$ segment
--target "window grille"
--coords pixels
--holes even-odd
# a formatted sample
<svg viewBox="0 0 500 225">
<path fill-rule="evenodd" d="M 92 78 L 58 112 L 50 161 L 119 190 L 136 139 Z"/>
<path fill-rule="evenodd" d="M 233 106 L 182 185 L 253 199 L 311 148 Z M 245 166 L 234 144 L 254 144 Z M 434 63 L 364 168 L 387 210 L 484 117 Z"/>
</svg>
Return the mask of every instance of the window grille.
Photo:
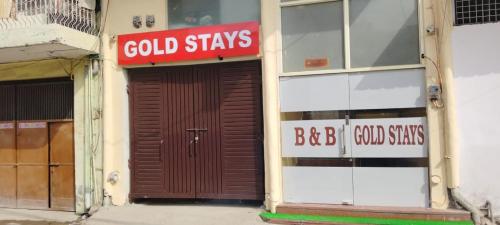
<svg viewBox="0 0 500 225">
<path fill-rule="evenodd" d="M 496 22 L 500 21 L 500 0 L 455 0 L 455 25 L 479 24 Z"/>
</svg>

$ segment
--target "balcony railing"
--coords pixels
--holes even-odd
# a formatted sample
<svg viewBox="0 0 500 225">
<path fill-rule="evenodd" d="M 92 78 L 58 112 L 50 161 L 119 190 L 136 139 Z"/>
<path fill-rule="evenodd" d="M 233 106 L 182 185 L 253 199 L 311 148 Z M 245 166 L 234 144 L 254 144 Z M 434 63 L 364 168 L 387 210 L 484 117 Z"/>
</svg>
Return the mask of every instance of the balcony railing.
<svg viewBox="0 0 500 225">
<path fill-rule="evenodd" d="M 90 34 L 96 35 L 98 31 L 98 26 L 96 21 L 95 4 L 95 0 L 93 6 L 90 0 L 0 0 L 0 11 L 0 33 L 10 29 L 23 28 L 29 28 L 46 24 L 57 24 Z"/>
</svg>

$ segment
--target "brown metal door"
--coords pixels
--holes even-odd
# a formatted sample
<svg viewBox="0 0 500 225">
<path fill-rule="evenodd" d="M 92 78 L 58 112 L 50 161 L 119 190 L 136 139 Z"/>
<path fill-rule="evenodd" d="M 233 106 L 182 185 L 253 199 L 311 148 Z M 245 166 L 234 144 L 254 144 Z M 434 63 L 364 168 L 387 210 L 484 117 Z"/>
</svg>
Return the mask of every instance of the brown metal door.
<svg viewBox="0 0 500 225">
<path fill-rule="evenodd" d="M 132 185 L 131 198 L 195 198 L 195 186 L 194 143 L 190 142 L 194 136 L 185 130 L 193 127 L 193 92 L 191 72 L 183 67 L 160 72 L 152 69 L 144 69 L 131 71 L 132 91 L 131 95 L 132 115 L 132 138 L 133 142 L 132 159 Z"/>
<path fill-rule="evenodd" d="M 198 138 L 195 144 L 196 188 L 196 198 L 221 198 L 222 188 L 222 175 L 221 150 L 220 115 L 219 72 L 219 65 L 204 65 L 194 67 L 194 78 L 193 82 L 194 86 L 194 126 L 197 130 L 191 132 Z"/>
<path fill-rule="evenodd" d="M 50 140 L 50 208 L 58 210 L 74 211 L 75 207 L 74 168 L 73 132 L 73 122 L 55 122 L 49 124 Z"/>
<path fill-rule="evenodd" d="M 222 155 L 221 155 L 223 184 L 222 182 L 222 198 L 227 199 L 239 199 L 264 200 L 264 179 L 263 140 L 263 129 L 261 87 L 261 70 L 260 63 L 256 61 L 244 62 L 221 64 L 219 78 L 220 76 L 220 99 L 219 103 L 220 111 L 220 121 L 221 143 Z"/>
<path fill-rule="evenodd" d="M 195 135 L 199 138 L 195 145 L 196 151 L 195 157 L 196 175 L 196 198 L 240 199 L 263 200 L 264 194 L 264 184 L 262 132 L 261 74 L 259 62 L 240 62 L 197 66 L 193 67 L 194 73 L 194 123 L 196 130 Z"/>
<path fill-rule="evenodd" d="M 137 198 L 160 197 L 165 191 L 165 176 L 164 161 L 162 153 L 162 132 L 163 110 L 162 85 L 162 75 L 154 71 L 141 69 L 141 70 L 131 71 L 131 87 L 130 92 L 131 115 L 132 143 L 131 164 L 132 168 L 131 179 L 131 199 Z"/>
<path fill-rule="evenodd" d="M 16 176 L 17 172 L 16 166 L 17 160 L 16 152 L 15 123 L 13 122 L 0 122 L 0 180 L 1 178 L 0 187 L 0 207 L 16 207 L 16 192 L 17 180 Z"/>
<path fill-rule="evenodd" d="M 164 69 L 143 69 L 131 71 L 132 91 L 131 95 L 133 148 L 132 153 L 133 170 L 131 198 L 147 198 L 151 197 L 170 198 L 256 199 L 261 201 L 264 195 L 262 137 L 262 117 L 260 79 L 260 62 L 245 62 L 212 65 L 177 67 Z"/>
<path fill-rule="evenodd" d="M 18 164 L 17 181 L 17 208 L 46 209 L 49 207 L 49 171 L 48 164 L 49 160 L 48 145 L 48 131 L 47 122 L 19 122 L 17 125 L 17 160 Z"/>
<path fill-rule="evenodd" d="M 169 69 L 163 79 L 164 115 L 163 127 L 164 133 L 163 157 L 165 161 L 166 197 L 179 198 L 195 198 L 196 191 L 195 188 L 195 147 L 194 134 L 187 130 L 194 127 L 194 110 L 193 106 L 194 94 L 192 70 L 188 66 Z"/>
</svg>

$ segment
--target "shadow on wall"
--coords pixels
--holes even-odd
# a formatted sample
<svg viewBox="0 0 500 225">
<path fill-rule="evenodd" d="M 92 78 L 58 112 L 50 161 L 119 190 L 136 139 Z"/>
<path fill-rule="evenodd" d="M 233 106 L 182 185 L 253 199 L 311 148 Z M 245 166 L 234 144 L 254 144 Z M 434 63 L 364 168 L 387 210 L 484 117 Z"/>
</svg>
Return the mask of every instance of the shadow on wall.
<svg viewBox="0 0 500 225">
<path fill-rule="evenodd" d="M 377 71 L 375 72 L 357 73 L 351 74 L 349 79 L 351 88 L 351 97 L 357 97 L 358 93 L 376 101 L 390 102 L 399 99 L 411 105 L 425 105 L 426 100 L 425 77 L 425 73 L 423 69 L 409 69 L 407 70 Z M 415 102 L 407 102 L 407 100 L 412 101 L 412 97 Z M 406 97 L 408 99 L 402 99 L 402 97 Z M 367 93 L 372 93 L 368 95 Z"/>
<path fill-rule="evenodd" d="M 402 65 L 420 64 L 419 32 L 417 2 L 397 1 L 388 0 L 377 2 L 366 0 L 351 1 L 350 15 L 352 67 L 368 67 Z M 392 99 L 399 99 L 401 95 L 410 100 L 400 99 L 404 105 L 425 105 L 426 98 L 425 81 L 425 73 L 414 69 L 398 70 L 350 74 L 351 92 L 364 92 L 373 94 L 368 96 L 375 101 L 392 101 Z M 372 20 L 378 13 L 387 11 L 385 16 L 379 16 L 376 21 Z M 392 27 L 379 27 L 383 23 L 391 23 Z M 367 36 L 371 37 L 374 42 L 367 42 Z M 393 9 L 391 12 L 386 9 Z"/>
<path fill-rule="evenodd" d="M 419 64 L 420 57 L 419 42 L 418 9 L 416 1 L 412 4 L 404 0 L 395 1 L 391 0 L 380 1 L 358 0 L 351 3 L 350 14 L 351 38 L 351 49 L 352 63 L 353 67 L 366 67 L 383 66 L 400 65 Z M 381 10 L 385 10 L 386 16 L 380 16 Z M 389 23 L 390 27 L 382 27 L 379 25 Z M 375 41 L 373 42 L 367 41 L 367 37 Z M 378 18 L 374 22 L 373 18 Z M 404 22 L 400 19 L 406 19 Z"/>
</svg>

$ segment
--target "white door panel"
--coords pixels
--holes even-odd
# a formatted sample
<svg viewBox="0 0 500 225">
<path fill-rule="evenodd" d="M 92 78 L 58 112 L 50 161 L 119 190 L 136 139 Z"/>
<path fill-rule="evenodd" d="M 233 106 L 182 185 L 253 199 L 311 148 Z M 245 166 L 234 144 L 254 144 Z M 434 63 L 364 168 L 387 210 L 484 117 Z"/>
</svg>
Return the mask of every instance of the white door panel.
<svg viewBox="0 0 500 225">
<path fill-rule="evenodd" d="M 386 71 L 366 72 L 354 73 L 349 75 L 350 94 L 350 110 L 375 109 L 406 108 L 426 107 L 425 70 L 421 69 L 411 69 L 409 70 L 400 70 Z"/>
<path fill-rule="evenodd" d="M 293 203 L 314 203 L 337 204 L 352 204 L 353 198 L 352 167 L 283 167 L 283 186 L 284 202 Z"/>
<path fill-rule="evenodd" d="M 354 185 L 354 204 L 362 206 L 384 206 L 407 207 L 429 207 L 428 168 L 375 168 L 355 167 L 353 171 Z"/>
<path fill-rule="evenodd" d="M 284 77 L 280 78 L 280 94 L 281 112 L 292 112 L 315 111 L 349 110 L 349 85 L 348 76 L 345 74 L 327 74 L 325 75 L 314 75 L 291 77 Z"/>
</svg>

